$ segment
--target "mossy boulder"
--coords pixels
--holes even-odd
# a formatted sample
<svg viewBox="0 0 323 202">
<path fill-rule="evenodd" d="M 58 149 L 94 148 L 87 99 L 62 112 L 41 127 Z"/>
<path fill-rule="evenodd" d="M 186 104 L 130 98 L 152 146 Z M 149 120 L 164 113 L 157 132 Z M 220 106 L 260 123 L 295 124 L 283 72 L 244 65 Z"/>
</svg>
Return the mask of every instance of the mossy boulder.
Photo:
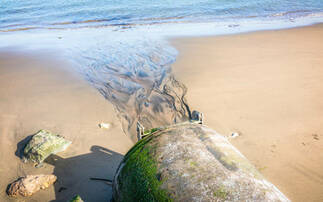
<svg viewBox="0 0 323 202">
<path fill-rule="evenodd" d="M 113 201 L 289 201 L 276 187 L 267 181 L 262 176 L 237 149 L 232 146 L 227 139 L 207 127 L 192 123 L 185 123 L 164 128 L 160 130 L 154 130 L 144 138 L 135 144 L 133 148 L 126 154 L 118 169 L 113 182 Z"/>
<path fill-rule="evenodd" d="M 27 144 L 24 149 L 24 157 L 25 161 L 29 161 L 37 164 L 41 164 L 49 155 L 58 153 L 59 152 L 64 151 L 71 143 L 72 142 L 65 139 L 61 136 L 50 132 L 45 130 L 40 130 L 39 132 L 35 134 Z"/>
</svg>

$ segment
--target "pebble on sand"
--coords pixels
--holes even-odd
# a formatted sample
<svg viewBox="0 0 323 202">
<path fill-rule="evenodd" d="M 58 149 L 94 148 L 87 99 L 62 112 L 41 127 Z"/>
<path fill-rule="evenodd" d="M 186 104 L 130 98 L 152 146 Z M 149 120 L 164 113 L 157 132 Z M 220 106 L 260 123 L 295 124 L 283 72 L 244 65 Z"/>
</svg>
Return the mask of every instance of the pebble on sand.
<svg viewBox="0 0 323 202">
<path fill-rule="evenodd" d="M 108 123 L 103 123 L 103 122 L 99 124 L 99 126 L 100 128 L 109 129 L 111 125 Z"/>
</svg>

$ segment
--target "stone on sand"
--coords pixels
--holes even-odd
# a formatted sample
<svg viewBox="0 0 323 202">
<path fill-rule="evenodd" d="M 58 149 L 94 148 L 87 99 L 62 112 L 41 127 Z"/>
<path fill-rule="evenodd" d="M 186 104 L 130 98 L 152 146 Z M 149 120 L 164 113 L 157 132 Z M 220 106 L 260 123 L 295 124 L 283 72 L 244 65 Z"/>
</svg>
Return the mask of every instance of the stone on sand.
<svg viewBox="0 0 323 202">
<path fill-rule="evenodd" d="M 108 123 L 103 123 L 103 122 L 99 124 L 100 129 L 101 128 L 108 129 L 110 128 L 110 124 Z"/>
<path fill-rule="evenodd" d="M 41 164 L 49 155 L 64 151 L 71 143 L 72 142 L 65 139 L 63 137 L 45 130 L 40 130 L 38 133 L 33 136 L 24 149 L 24 159 L 27 161 L 33 162 L 37 164 Z"/>
<path fill-rule="evenodd" d="M 32 195 L 41 189 L 45 189 L 51 185 L 56 181 L 57 177 L 54 175 L 45 175 L 42 174 L 38 175 L 28 175 L 24 177 L 20 178 L 14 182 L 10 184 L 7 190 L 7 194 L 10 196 L 15 196 L 20 195 L 25 197 L 26 196 L 30 196 Z"/>
<path fill-rule="evenodd" d="M 233 132 L 230 137 L 232 139 L 236 138 L 240 136 L 239 133 L 235 132 Z"/>
</svg>

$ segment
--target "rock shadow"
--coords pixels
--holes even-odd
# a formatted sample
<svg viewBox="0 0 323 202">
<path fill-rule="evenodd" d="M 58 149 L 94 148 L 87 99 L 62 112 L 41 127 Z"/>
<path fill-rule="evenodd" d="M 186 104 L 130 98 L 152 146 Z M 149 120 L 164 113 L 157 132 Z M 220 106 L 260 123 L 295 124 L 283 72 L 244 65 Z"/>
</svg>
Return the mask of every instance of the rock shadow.
<svg viewBox="0 0 323 202">
<path fill-rule="evenodd" d="M 112 186 L 105 181 L 97 180 L 93 180 L 90 178 L 99 178 L 112 180 L 121 160 L 123 159 L 123 155 L 100 146 L 91 146 L 91 152 L 86 154 L 76 156 L 68 158 L 63 158 L 57 155 L 52 155 L 44 161 L 47 163 L 55 166 L 53 174 L 58 178 L 54 185 L 56 199 L 50 202 L 64 202 L 68 201 L 78 194 L 85 201 L 109 201 L 112 197 Z"/>
<path fill-rule="evenodd" d="M 24 149 L 27 144 L 36 133 L 33 134 L 28 136 L 19 142 L 18 141 L 16 152 L 15 150 L 15 154 L 18 158 L 23 159 L 23 155 Z"/>
</svg>

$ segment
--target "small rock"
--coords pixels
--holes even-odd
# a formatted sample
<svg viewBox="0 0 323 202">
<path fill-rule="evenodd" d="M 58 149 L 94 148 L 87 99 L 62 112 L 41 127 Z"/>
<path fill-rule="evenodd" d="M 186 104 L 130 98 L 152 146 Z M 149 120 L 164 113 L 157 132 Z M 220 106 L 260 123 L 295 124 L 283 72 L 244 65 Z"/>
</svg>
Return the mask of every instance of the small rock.
<svg viewBox="0 0 323 202">
<path fill-rule="evenodd" d="M 80 196 L 78 195 L 77 195 L 71 199 L 70 202 L 84 202 Z"/>
<path fill-rule="evenodd" d="M 103 122 L 99 124 L 100 129 L 101 128 L 108 129 L 110 128 L 110 124 L 108 123 L 103 123 Z"/>
<path fill-rule="evenodd" d="M 235 138 L 240 136 L 239 133 L 235 132 L 231 134 L 230 138 L 234 139 Z"/>
<path fill-rule="evenodd" d="M 38 175 L 28 175 L 19 179 L 12 183 L 8 186 L 7 193 L 10 196 L 14 196 L 12 197 L 19 195 L 24 196 L 24 197 L 33 195 L 35 193 L 41 189 L 43 189 L 47 188 L 54 183 L 57 179 L 58 178 L 54 175 L 45 175 L 42 174 Z"/>
<path fill-rule="evenodd" d="M 37 165 L 41 164 L 49 155 L 58 153 L 59 152 L 64 151 L 71 143 L 70 141 L 66 140 L 62 137 L 45 130 L 40 130 L 38 133 L 33 136 L 24 149 L 24 161 L 29 161 L 33 162 Z"/>
</svg>

